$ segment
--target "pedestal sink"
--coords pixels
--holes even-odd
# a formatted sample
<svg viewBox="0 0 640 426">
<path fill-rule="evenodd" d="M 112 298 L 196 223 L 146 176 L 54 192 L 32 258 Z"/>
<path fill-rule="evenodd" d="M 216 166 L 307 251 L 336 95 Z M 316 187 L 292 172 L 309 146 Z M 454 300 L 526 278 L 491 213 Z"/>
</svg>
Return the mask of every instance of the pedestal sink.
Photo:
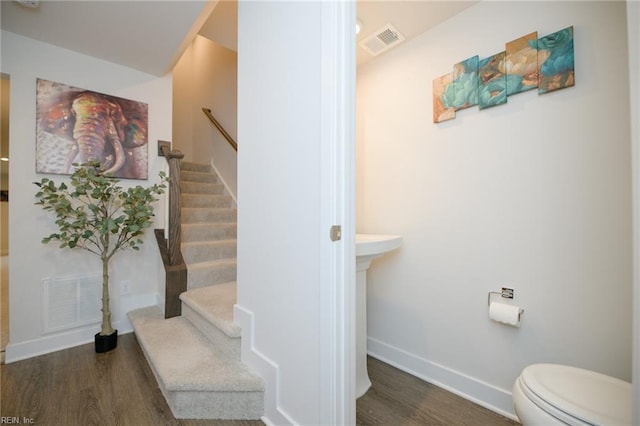
<svg viewBox="0 0 640 426">
<path fill-rule="evenodd" d="M 366 309 L 367 305 L 366 292 L 366 271 L 370 266 L 372 260 L 386 253 L 399 247 L 402 242 L 402 237 L 395 235 L 356 234 L 356 340 L 356 397 L 358 398 L 365 394 L 371 385 L 367 369 L 367 318 Z"/>
</svg>

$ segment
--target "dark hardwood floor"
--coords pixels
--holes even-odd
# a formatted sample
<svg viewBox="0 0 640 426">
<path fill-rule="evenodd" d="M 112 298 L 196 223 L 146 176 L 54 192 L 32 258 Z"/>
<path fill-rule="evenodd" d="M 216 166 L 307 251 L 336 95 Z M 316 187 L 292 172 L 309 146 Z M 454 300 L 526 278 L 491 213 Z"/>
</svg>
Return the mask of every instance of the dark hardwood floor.
<svg viewBox="0 0 640 426">
<path fill-rule="evenodd" d="M 0 416 L 33 419 L 33 424 L 40 426 L 165 426 L 206 426 L 210 425 L 229 426 L 263 426 L 262 421 L 220 421 L 175 419 L 159 389 L 154 376 L 133 333 L 118 336 L 118 349 L 104 354 L 95 354 L 93 343 L 1 366 Z"/>
<path fill-rule="evenodd" d="M 365 395 L 357 400 L 357 425 L 364 426 L 376 425 L 385 426 L 389 425 L 418 426 L 432 425 L 445 426 L 456 425 L 485 426 L 519 425 L 520 424 L 467 400 L 400 370 L 374 358 L 368 357 L 368 370 L 372 385 Z"/>
<path fill-rule="evenodd" d="M 18 418 L 22 424 L 69 426 L 162 426 L 166 425 L 185 426 L 263 426 L 262 421 L 224 421 L 175 419 L 161 393 L 133 333 L 118 336 L 118 349 L 105 354 L 95 354 L 93 343 L 2 366 L 0 371 L 0 420 L 7 424 L 5 417 Z M 369 370 L 374 386 L 357 402 L 357 425 L 512 425 L 516 423 L 370 357 Z"/>
</svg>

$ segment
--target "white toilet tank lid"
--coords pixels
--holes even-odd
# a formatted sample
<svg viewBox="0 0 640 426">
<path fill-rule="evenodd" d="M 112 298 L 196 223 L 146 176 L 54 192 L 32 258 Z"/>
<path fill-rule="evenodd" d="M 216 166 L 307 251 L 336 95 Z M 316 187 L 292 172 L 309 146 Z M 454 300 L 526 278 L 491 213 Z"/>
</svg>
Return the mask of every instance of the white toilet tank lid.
<svg viewBox="0 0 640 426">
<path fill-rule="evenodd" d="M 574 417 L 591 424 L 612 425 L 630 425 L 632 416 L 632 387 L 631 383 L 609 376 L 584 369 L 556 364 L 534 364 L 525 368 L 520 377 L 529 390 L 554 407 Z"/>
</svg>

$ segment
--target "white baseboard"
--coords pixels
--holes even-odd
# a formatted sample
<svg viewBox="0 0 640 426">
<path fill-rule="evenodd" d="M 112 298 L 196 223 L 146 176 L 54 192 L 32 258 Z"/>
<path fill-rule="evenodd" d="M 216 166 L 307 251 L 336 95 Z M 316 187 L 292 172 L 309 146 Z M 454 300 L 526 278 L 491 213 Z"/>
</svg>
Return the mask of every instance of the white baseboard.
<svg viewBox="0 0 640 426">
<path fill-rule="evenodd" d="M 497 387 L 439 364 L 420 357 L 370 337 L 367 342 L 368 354 L 399 369 L 453 393 L 497 413 L 513 420 L 519 421 L 513 409 L 511 392 Z"/>
<path fill-rule="evenodd" d="M 265 398 L 264 415 L 261 420 L 268 426 L 275 425 L 293 425 L 298 424 L 280 407 L 279 394 L 279 366 L 274 362 L 263 354 L 255 347 L 254 340 L 254 316 L 253 312 L 236 304 L 234 307 L 234 321 L 242 330 L 241 356 L 243 362 L 252 368 L 259 375 L 265 380 Z"/>
<path fill-rule="evenodd" d="M 6 364 L 50 353 L 93 342 L 95 334 L 100 331 L 100 327 L 93 325 L 62 333 L 58 333 L 27 341 L 14 344 L 8 343 L 6 350 Z M 128 334 L 132 331 L 129 323 L 129 328 L 119 322 L 113 322 L 113 328 L 118 330 L 118 335 Z"/>
<path fill-rule="evenodd" d="M 38 338 L 13 344 L 10 341 L 6 349 L 6 364 L 62 350 L 89 343 L 94 342 L 94 337 L 100 328 L 100 324 L 94 324 L 74 329 L 52 334 L 48 334 Z M 120 303 L 116 308 L 118 311 L 118 320 L 113 321 L 113 328 L 118 330 L 119 335 L 127 334 L 133 331 L 132 326 L 128 319 L 126 313 L 130 311 L 141 307 L 153 305 L 156 301 L 156 297 L 155 293 L 140 295 L 124 295 L 119 297 Z"/>
<path fill-rule="evenodd" d="M 224 187 L 225 191 L 225 195 L 229 195 L 232 198 L 234 206 L 238 207 L 237 206 L 237 201 L 236 194 L 232 192 L 229 188 L 228 184 L 219 172 L 214 163 L 214 159 L 212 158 L 210 162 L 210 164 L 212 168 L 218 177 L 221 181 Z"/>
</svg>

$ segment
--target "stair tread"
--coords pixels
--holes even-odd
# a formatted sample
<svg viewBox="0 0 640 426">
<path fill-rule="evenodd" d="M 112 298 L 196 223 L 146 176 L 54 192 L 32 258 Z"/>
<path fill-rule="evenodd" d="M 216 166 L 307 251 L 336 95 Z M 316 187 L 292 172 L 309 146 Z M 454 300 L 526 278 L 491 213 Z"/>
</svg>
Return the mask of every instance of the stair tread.
<svg viewBox="0 0 640 426">
<path fill-rule="evenodd" d="M 181 194 L 204 195 L 223 195 L 224 185 L 217 183 L 209 183 L 195 182 L 183 181 L 183 184 L 181 184 Z"/>
<path fill-rule="evenodd" d="M 191 171 L 198 171 L 211 172 L 211 166 L 208 164 L 182 160 L 181 163 L 181 168 L 182 170 Z"/>
<path fill-rule="evenodd" d="M 182 227 L 199 227 L 220 226 L 237 226 L 237 222 L 226 221 L 224 222 L 201 222 L 182 224 Z"/>
<path fill-rule="evenodd" d="M 205 163 L 201 163 L 196 161 L 183 160 L 181 163 L 181 164 L 185 164 L 189 166 L 203 166 L 210 167 L 209 164 Z"/>
<path fill-rule="evenodd" d="M 233 265 L 237 264 L 237 258 L 223 258 L 221 259 L 209 260 L 198 262 L 188 263 L 188 267 L 194 270 L 197 269 L 206 269 L 221 266 Z"/>
<path fill-rule="evenodd" d="M 241 335 L 241 328 L 233 322 L 233 307 L 236 302 L 236 282 L 234 281 L 189 290 L 181 294 L 180 298 L 182 302 L 190 307 L 204 318 L 222 331 L 228 336 L 232 338 L 239 338 Z"/>
<path fill-rule="evenodd" d="M 183 207 L 180 209 L 189 211 L 193 210 L 194 211 L 203 211 L 207 210 L 222 211 L 233 210 L 237 210 L 237 208 L 235 207 Z"/>
<path fill-rule="evenodd" d="M 182 196 L 185 197 L 200 197 L 221 198 L 232 198 L 228 195 L 223 194 L 205 193 L 186 193 L 182 192 Z"/>
<path fill-rule="evenodd" d="M 189 243 L 199 241 L 212 241 L 236 239 L 237 227 L 236 223 L 223 223 L 219 222 L 207 223 L 197 222 L 199 223 L 183 224 L 182 227 L 182 243 Z"/>
<path fill-rule="evenodd" d="M 184 207 L 205 207 L 220 208 L 231 207 L 233 200 L 229 195 L 215 194 L 187 194 L 183 193 L 181 196 L 181 202 Z"/>
<path fill-rule="evenodd" d="M 237 245 L 237 239 L 227 238 L 229 239 L 213 240 L 206 240 L 198 241 L 182 242 L 181 245 L 182 247 L 189 246 L 196 246 L 219 245 Z"/>
<path fill-rule="evenodd" d="M 187 320 L 181 317 L 165 319 L 160 309 L 156 305 L 131 311 L 128 315 L 134 327 L 136 335 L 158 377 L 167 391 L 194 391 L 247 392 L 264 391 L 263 380 L 241 362 L 223 354 Z"/>
<path fill-rule="evenodd" d="M 189 170 L 181 170 L 180 176 L 181 182 L 198 183 L 219 183 L 218 176 L 210 172 L 203 171 Z"/>
<path fill-rule="evenodd" d="M 195 176 L 212 175 L 212 177 L 216 178 L 216 175 L 211 172 L 211 171 L 191 169 L 185 169 L 183 166 L 181 169 L 181 176 L 183 172 L 185 176 Z"/>
<path fill-rule="evenodd" d="M 183 202 L 189 202 L 195 199 L 197 200 L 206 199 L 210 201 L 228 201 L 232 199 L 229 195 L 208 193 L 184 193 L 184 191 L 181 195 Z M 219 206 L 221 209 L 225 207 Z M 197 205 L 193 207 L 198 207 Z"/>
<path fill-rule="evenodd" d="M 218 231 L 230 230 L 234 231 L 237 225 L 235 222 L 200 222 L 194 223 L 183 224 L 181 228 L 193 231 L 201 229 L 205 230 L 215 228 L 219 228 Z M 222 234 L 215 237 L 210 238 L 209 241 L 213 241 L 221 239 L 230 239 L 235 237 L 235 235 Z M 183 240 L 185 243 L 197 241 L 207 241 L 206 239 L 202 239 L 190 240 Z"/>
</svg>

